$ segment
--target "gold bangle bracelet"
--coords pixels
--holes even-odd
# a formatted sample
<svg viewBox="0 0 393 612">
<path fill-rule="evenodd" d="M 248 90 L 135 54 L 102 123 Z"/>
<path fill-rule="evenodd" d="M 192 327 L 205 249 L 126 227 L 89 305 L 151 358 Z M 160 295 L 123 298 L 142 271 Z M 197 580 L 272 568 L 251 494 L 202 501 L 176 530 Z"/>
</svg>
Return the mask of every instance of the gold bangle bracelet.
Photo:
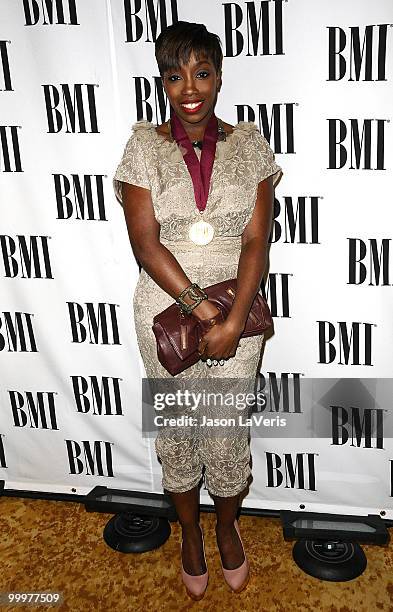
<svg viewBox="0 0 393 612">
<path fill-rule="evenodd" d="M 190 314 L 195 307 L 198 306 L 201 301 L 208 298 L 208 294 L 202 290 L 197 283 L 193 283 L 184 289 L 176 299 L 176 302 L 183 312 Z M 192 304 L 188 304 L 183 298 L 184 295 L 188 295 L 192 299 L 196 301 Z M 197 292 L 202 293 L 199 296 Z"/>
</svg>

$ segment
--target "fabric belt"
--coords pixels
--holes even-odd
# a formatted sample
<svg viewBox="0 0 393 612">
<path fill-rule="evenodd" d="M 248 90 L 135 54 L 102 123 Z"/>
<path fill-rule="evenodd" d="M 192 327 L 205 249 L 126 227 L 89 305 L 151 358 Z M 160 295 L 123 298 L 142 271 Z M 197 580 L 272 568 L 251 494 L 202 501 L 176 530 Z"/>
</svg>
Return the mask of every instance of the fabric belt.
<svg viewBox="0 0 393 612">
<path fill-rule="evenodd" d="M 205 245 L 197 245 L 189 239 L 185 240 L 168 240 L 161 237 L 160 242 L 170 250 L 191 252 L 199 254 L 203 257 L 203 254 L 216 253 L 232 253 L 240 251 L 241 247 L 241 236 L 235 236 L 233 237 L 215 237 L 212 241 Z"/>
</svg>

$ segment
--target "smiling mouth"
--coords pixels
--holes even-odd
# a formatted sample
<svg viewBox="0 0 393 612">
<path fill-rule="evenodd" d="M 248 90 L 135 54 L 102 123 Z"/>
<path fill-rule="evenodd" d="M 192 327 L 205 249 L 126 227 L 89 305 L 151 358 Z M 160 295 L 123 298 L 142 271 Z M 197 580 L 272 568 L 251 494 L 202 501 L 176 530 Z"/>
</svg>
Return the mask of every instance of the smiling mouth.
<svg viewBox="0 0 393 612">
<path fill-rule="evenodd" d="M 203 104 L 203 100 L 200 100 L 200 101 L 189 103 L 182 103 L 181 106 L 186 109 L 190 110 L 194 110 L 195 109 Z"/>
</svg>

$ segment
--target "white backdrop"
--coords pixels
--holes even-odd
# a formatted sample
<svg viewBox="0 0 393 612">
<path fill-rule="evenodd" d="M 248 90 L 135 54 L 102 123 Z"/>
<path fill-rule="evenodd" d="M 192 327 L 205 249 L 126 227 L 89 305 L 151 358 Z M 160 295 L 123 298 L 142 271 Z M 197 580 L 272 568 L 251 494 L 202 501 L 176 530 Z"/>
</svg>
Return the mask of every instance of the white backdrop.
<svg viewBox="0 0 393 612">
<path fill-rule="evenodd" d="M 0 167 L 1 226 L 0 397 L 0 477 L 8 488 L 83 494 L 96 485 L 161 493 L 161 467 L 155 455 L 154 440 L 141 436 L 141 378 L 144 374 L 133 325 L 132 296 L 139 272 L 129 242 L 123 211 L 113 195 L 112 179 L 134 122 L 144 118 L 159 124 L 169 117 L 154 58 L 154 40 L 164 26 L 178 20 L 202 22 L 221 37 L 224 52 L 223 85 L 215 113 L 229 123 L 253 119 L 272 146 L 284 175 L 276 191 L 275 220 L 269 259 L 269 276 L 263 287 L 274 316 L 274 334 L 266 342 L 260 377 L 260 385 L 280 377 L 356 379 L 370 379 L 371 405 L 343 395 L 341 405 L 348 415 L 349 440 L 336 444 L 333 438 L 256 438 L 252 439 L 253 481 L 244 507 L 364 514 L 371 512 L 393 520 L 393 436 L 389 419 L 390 395 L 379 390 L 376 379 L 392 377 L 392 152 L 391 104 L 392 96 L 392 2 L 297 0 L 261 2 L 75 0 L 58 2 L 2 0 L 0 7 Z M 383 442 L 349 427 L 357 410 L 362 420 L 374 404 L 383 420 Z M 201 501 L 212 502 L 204 488 Z M 299 465 L 304 467 L 305 483 L 301 482 Z"/>
</svg>

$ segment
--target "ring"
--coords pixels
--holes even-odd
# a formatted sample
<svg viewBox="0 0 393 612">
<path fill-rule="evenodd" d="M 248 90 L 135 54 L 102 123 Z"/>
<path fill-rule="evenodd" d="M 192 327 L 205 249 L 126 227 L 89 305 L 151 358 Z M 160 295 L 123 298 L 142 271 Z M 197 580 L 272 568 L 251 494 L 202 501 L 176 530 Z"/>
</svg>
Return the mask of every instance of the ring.
<svg viewBox="0 0 393 612">
<path fill-rule="evenodd" d="M 206 361 L 207 366 L 210 367 L 213 365 L 217 366 L 218 365 L 222 366 L 225 362 L 225 360 L 223 359 L 218 360 L 213 358 L 213 361 L 211 358 L 207 358 Z"/>
</svg>

